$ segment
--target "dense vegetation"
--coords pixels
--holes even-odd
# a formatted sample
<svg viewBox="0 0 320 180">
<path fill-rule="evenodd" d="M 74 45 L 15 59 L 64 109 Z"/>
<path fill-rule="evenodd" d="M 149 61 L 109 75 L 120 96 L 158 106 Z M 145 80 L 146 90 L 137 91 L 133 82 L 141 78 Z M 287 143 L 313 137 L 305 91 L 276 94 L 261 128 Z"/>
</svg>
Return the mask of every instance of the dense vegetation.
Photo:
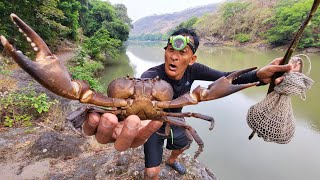
<svg viewBox="0 0 320 180">
<path fill-rule="evenodd" d="M 98 71 L 104 68 L 104 64 L 109 60 L 116 60 L 123 42 L 128 39 L 130 28 L 132 28 L 131 21 L 127 14 L 127 9 L 123 4 L 113 5 L 106 1 L 98 0 L 43 0 L 39 1 L 21 0 L 4 0 L 0 2 L 0 34 L 5 36 L 20 50 L 24 52 L 30 57 L 35 56 L 29 44 L 11 21 L 10 14 L 15 13 L 39 34 L 48 45 L 51 50 L 55 51 L 67 44 L 74 44 L 77 48 L 76 56 L 70 63 L 69 69 L 74 79 L 78 79 L 87 80 L 92 88 L 99 91 L 101 88 L 94 77 Z M 5 126 L 30 125 L 30 120 L 37 118 L 39 113 L 48 112 L 51 105 L 55 103 L 44 94 L 36 93 L 31 87 L 26 90 L 21 90 L 0 87 L 0 95 L 1 99 L 0 104 L 0 125 L 4 124 Z M 0 85 L 12 83 L 8 66 L 5 62 L 0 62 Z M 4 52 L 2 46 L 0 46 L 0 52 Z"/>
<path fill-rule="evenodd" d="M 16 40 L 15 44 L 23 51 L 27 50 L 29 46 L 22 36 L 17 37 L 17 29 L 10 20 L 9 16 L 11 13 L 15 13 L 20 17 L 40 35 L 50 47 L 55 47 L 59 46 L 61 41 L 68 40 L 78 43 L 85 43 L 91 57 L 99 57 L 101 54 L 109 56 L 113 58 L 117 56 L 117 51 L 124 41 L 126 41 L 128 37 L 131 25 L 131 21 L 127 15 L 125 6 L 121 5 L 112 6 L 109 2 L 98 0 L 54 0 L 32 1 L 23 0 L 19 1 L 12 1 L 6 0 L 0 2 L 0 11 L 2 15 L 0 18 L 0 34 L 1 34 L 9 38 L 9 40 Z M 98 47 L 99 45 L 99 52 L 92 50 Z M 102 37 L 103 42 L 96 43 Z M 113 44 L 111 46 L 106 44 Z"/>
<path fill-rule="evenodd" d="M 211 37 L 219 40 L 230 41 L 230 40 L 237 41 L 241 43 L 246 42 L 267 42 L 274 46 L 281 46 L 289 43 L 305 18 L 311 7 L 313 0 L 274 0 L 270 1 L 256 0 L 237 0 L 223 3 L 220 7 L 217 13 L 201 17 L 194 26 L 200 33 L 202 37 Z M 299 45 L 300 48 L 313 47 L 319 47 L 319 40 L 320 18 L 319 13 L 316 13 L 308 27 L 306 29 Z"/>
<path fill-rule="evenodd" d="M 235 0 L 233 1 L 227 1 L 221 4 L 216 12 L 206 14 L 199 18 L 193 17 L 165 33 L 146 34 L 136 37 L 130 37 L 130 39 L 137 40 L 166 40 L 169 34 L 175 29 L 180 27 L 184 27 L 196 29 L 201 38 L 209 41 L 226 43 L 231 42 L 266 44 L 270 44 L 273 46 L 281 46 L 289 43 L 302 22 L 306 17 L 314 0 L 271 0 L 267 1 L 263 0 Z M 299 44 L 299 48 L 315 47 L 319 47 L 320 17 L 318 11 L 315 15 L 306 29 L 302 38 Z"/>
</svg>

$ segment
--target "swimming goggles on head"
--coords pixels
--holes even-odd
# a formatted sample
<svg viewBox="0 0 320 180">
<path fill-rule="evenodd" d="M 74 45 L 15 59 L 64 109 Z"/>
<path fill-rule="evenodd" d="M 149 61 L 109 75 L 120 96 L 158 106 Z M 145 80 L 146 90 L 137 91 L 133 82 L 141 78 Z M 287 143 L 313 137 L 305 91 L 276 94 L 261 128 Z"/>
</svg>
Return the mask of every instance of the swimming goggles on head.
<svg viewBox="0 0 320 180">
<path fill-rule="evenodd" d="M 174 49 L 179 51 L 183 49 L 188 45 L 189 45 L 192 50 L 193 54 L 196 52 L 196 49 L 194 44 L 190 41 L 190 37 L 188 36 L 178 35 L 176 36 L 170 36 L 170 38 L 168 40 L 168 44 L 171 44 Z M 166 47 L 165 48 L 166 50 Z"/>
</svg>

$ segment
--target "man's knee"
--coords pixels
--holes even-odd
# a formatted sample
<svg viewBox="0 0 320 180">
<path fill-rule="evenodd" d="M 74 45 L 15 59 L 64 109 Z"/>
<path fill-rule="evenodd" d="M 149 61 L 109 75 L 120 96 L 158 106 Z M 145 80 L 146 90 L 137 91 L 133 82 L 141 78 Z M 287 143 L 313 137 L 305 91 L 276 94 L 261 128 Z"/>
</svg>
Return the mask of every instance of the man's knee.
<svg viewBox="0 0 320 180">
<path fill-rule="evenodd" d="M 158 167 L 146 168 L 145 169 L 145 177 L 146 175 L 145 179 L 152 179 L 158 177 L 160 170 L 160 166 L 156 166 Z"/>
</svg>

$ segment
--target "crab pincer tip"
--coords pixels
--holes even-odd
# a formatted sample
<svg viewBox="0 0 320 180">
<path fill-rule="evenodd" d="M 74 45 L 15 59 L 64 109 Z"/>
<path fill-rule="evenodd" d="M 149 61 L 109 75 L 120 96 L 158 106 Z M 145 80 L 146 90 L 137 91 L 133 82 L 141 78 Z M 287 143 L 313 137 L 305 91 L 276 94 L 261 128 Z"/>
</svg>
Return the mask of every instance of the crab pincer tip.
<svg viewBox="0 0 320 180">
<path fill-rule="evenodd" d="M 0 37 L 2 45 L 4 46 L 6 44 L 7 40 L 4 36 L 1 35 Z"/>
<path fill-rule="evenodd" d="M 12 13 L 10 15 L 11 18 L 16 18 L 18 16 L 16 14 Z"/>
</svg>

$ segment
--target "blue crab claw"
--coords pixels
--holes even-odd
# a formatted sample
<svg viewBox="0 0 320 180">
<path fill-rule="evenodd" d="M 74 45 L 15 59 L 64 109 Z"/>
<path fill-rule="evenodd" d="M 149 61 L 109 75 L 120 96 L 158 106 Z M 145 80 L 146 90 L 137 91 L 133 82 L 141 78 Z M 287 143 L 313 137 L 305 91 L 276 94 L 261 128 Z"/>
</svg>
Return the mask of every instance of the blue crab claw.
<svg viewBox="0 0 320 180">
<path fill-rule="evenodd" d="M 6 50 L 16 63 L 42 85 L 51 91 L 61 96 L 66 97 L 70 99 L 79 99 L 79 85 L 76 83 L 71 81 L 71 78 L 66 68 L 60 60 L 53 54 L 45 43 L 38 34 L 34 31 L 15 14 L 11 14 L 10 17 L 14 24 L 18 27 L 20 32 L 23 33 L 27 40 L 31 45 L 36 53 L 36 57 L 35 62 L 31 60 L 20 51 L 17 51 L 9 42 L 4 36 L 0 37 L 2 44 Z"/>
</svg>

